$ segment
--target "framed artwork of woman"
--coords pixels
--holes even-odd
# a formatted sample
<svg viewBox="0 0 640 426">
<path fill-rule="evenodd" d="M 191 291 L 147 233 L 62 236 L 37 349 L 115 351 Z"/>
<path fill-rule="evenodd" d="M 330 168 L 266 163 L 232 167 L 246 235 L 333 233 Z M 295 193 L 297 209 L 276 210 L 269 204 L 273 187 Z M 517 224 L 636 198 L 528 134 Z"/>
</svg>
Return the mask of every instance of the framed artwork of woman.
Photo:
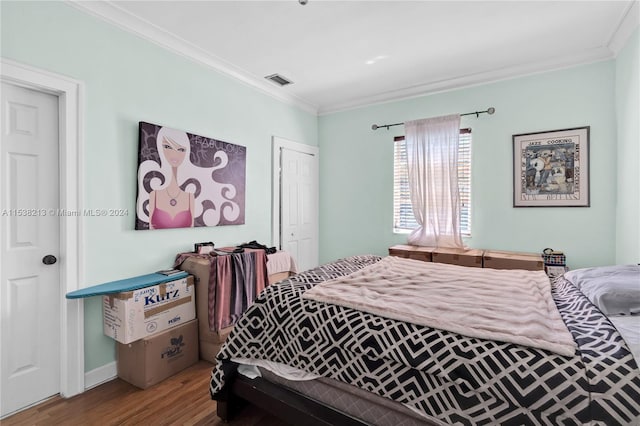
<svg viewBox="0 0 640 426">
<path fill-rule="evenodd" d="M 144 122 L 139 122 L 138 186 L 135 229 L 157 229 L 244 224 L 246 159 L 246 148 L 241 146 L 189 133 L 168 127 Z"/>
</svg>

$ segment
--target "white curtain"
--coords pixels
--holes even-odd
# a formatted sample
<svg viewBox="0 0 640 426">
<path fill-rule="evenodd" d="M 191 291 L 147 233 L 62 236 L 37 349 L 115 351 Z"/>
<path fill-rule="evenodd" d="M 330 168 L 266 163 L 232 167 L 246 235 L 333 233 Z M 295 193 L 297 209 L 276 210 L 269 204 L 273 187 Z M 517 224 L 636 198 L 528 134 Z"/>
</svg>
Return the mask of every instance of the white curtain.
<svg viewBox="0 0 640 426">
<path fill-rule="evenodd" d="M 464 247 L 460 229 L 460 203 L 458 187 L 458 154 L 460 114 L 405 122 L 405 139 L 407 151 L 409 183 L 413 212 L 419 227 L 409 235 L 408 243 L 412 245 L 438 247 Z"/>
</svg>

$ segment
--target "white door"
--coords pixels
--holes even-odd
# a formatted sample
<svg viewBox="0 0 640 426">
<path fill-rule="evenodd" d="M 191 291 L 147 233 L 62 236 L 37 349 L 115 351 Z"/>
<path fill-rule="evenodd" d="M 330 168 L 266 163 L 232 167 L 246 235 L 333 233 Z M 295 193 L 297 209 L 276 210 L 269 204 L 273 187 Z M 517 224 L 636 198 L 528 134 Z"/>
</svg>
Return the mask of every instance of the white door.
<svg viewBox="0 0 640 426">
<path fill-rule="evenodd" d="M 281 148 L 281 205 L 280 209 L 281 221 L 281 243 L 282 249 L 289 252 L 296 261 L 298 271 L 305 271 L 318 265 L 318 160 L 316 155 L 285 148 Z"/>
<path fill-rule="evenodd" d="M 0 345 L 1 366 L 0 413 L 2 417 L 10 413 L 59 393 L 60 389 L 60 288 L 59 263 L 45 264 L 44 258 L 48 255 L 59 257 L 60 233 L 58 216 L 59 190 L 59 163 L 58 98 L 52 95 L 8 84 L 2 83 L 0 159 L 0 308 L 2 317 Z"/>
</svg>

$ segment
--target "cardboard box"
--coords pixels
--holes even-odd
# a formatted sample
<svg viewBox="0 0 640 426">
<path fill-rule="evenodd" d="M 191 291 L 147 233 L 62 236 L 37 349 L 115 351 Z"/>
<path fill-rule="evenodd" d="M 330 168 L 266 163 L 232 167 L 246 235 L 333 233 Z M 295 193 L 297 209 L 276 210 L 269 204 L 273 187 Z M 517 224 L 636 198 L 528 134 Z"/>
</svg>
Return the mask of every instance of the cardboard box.
<svg viewBox="0 0 640 426">
<path fill-rule="evenodd" d="M 509 269 L 536 270 L 544 270 L 544 265 L 542 255 L 534 253 L 525 253 L 490 250 L 485 250 L 483 257 L 483 265 L 485 268 L 500 269 Z"/>
<path fill-rule="evenodd" d="M 195 318 L 195 299 L 194 280 L 192 276 L 136 290 L 103 296 L 103 324 L 104 334 L 113 338 L 118 342 L 126 344 L 184 323 Z"/>
<path fill-rule="evenodd" d="M 405 245 L 394 245 L 394 246 L 388 248 L 389 254 L 391 256 L 401 257 L 404 258 L 408 258 L 409 253 L 411 250 L 413 246 Z"/>
<path fill-rule="evenodd" d="M 408 258 L 428 262 L 432 262 L 432 255 L 434 248 L 428 247 L 422 247 L 414 246 L 412 250 L 408 253 Z"/>
<path fill-rule="evenodd" d="M 286 279 L 293 275 L 293 273 L 289 271 L 285 271 L 283 272 L 278 272 L 271 274 L 268 275 L 268 277 L 269 285 L 277 283 Z"/>
<path fill-rule="evenodd" d="M 211 265 L 208 258 L 193 256 L 185 259 L 178 268 L 189 273 L 195 278 L 196 307 L 196 314 L 198 319 L 200 359 L 215 363 L 217 354 L 229 335 L 233 329 L 233 325 L 217 331 L 212 331 L 209 322 L 209 285 Z M 270 285 L 286 279 L 294 273 L 290 271 L 283 271 L 267 275 L 269 284 Z M 272 255 L 267 255 L 268 260 Z"/>
<path fill-rule="evenodd" d="M 199 357 L 210 362 L 215 363 L 215 358 L 223 344 L 233 328 L 229 327 L 218 331 L 211 331 L 209 324 L 209 305 L 208 290 L 210 275 L 210 262 L 206 259 L 195 257 L 188 257 L 180 266 L 181 269 L 191 274 L 195 279 L 196 307 L 196 313 L 198 320 L 199 348 Z"/>
<path fill-rule="evenodd" d="M 432 260 L 432 253 L 435 249 L 431 247 L 414 246 L 408 245 L 396 245 L 389 248 L 389 255 L 398 257 L 407 258 L 429 262 L 433 261 Z"/>
<path fill-rule="evenodd" d="M 452 248 L 433 248 L 432 261 L 438 263 L 444 263 L 472 267 L 477 267 L 481 268 L 483 265 L 483 250 L 479 249 L 467 249 L 469 250 Z"/>
<path fill-rule="evenodd" d="M 197 320 L 192 320 L 186 323 L 152 335 L 128 344 L 117 343 L 117 369 L 118 377 L 140 388 L 145 389 L 196 363 L 198 359 L 198 333 Z"/>
</svg>

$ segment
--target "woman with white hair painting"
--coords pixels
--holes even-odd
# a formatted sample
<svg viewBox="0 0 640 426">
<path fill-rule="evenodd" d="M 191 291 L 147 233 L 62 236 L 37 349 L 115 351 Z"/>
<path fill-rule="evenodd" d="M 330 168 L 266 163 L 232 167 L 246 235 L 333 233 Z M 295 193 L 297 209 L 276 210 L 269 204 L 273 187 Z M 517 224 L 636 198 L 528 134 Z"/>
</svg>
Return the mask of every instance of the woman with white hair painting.
<svg viewBox="0 0 640 426">
<path fill-rule="evenodd" d="M 160 189 L 151 191 L 149 198 L 149 229 L 155 229 L 174 228 L 193 227 L 194 221 L 194 194 L 181 189 L 177 180 L 178 169 L 189 155 L 190 149 L 190 142 L 185 132 L 163 126 L 157 134 L 157 146 L 161 161 L 162 168 L 166 169 L 167 165 L 171 170 L 170 174 L 171 178 L 167 185 Z"/>
<path fill-rule="evenodd" d="M 140 150 L 139 154 L 137 216 L 136 229 L 164 229 L 244 223 L 244 189 L 246 148 L 220 141 L 190 134 L 181 130 L 140 122 Z"/>
</svg>

